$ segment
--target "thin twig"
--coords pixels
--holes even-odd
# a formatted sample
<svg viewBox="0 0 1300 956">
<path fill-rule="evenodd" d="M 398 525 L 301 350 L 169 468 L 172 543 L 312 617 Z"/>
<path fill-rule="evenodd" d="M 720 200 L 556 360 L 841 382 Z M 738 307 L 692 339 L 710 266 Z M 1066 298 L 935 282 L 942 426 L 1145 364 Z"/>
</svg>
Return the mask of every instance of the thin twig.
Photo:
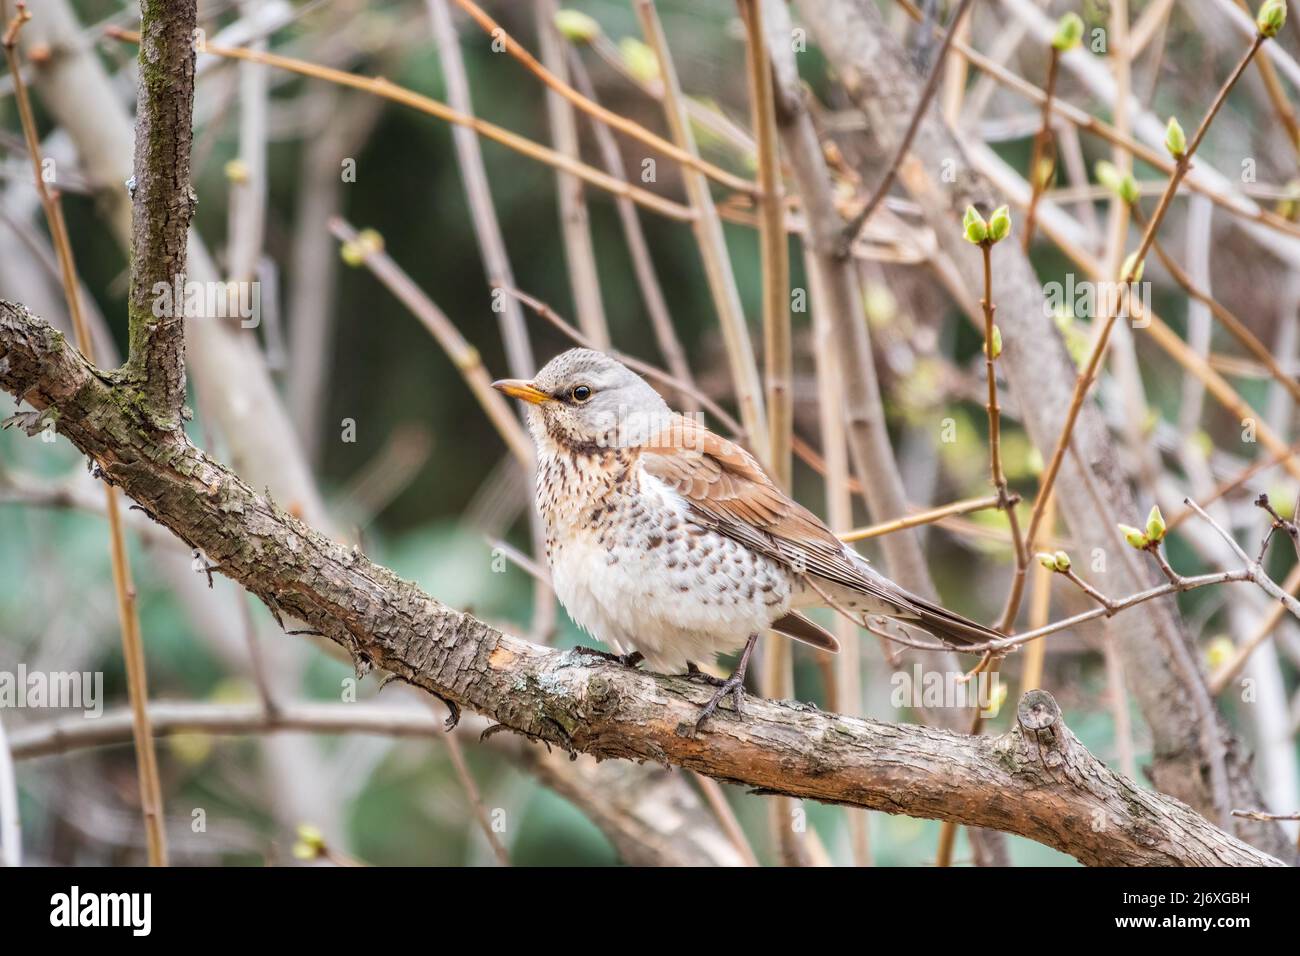
<svg viewBox="0 0 1300 956">
<path fill-rule="evenodd" d="M 728 188 L 747 195 L 755 195 L 758 191 L 754 184 L 701 159 L 694 152 L 666 140 L 649 130 L 585 97 L 541 64 L 498 23 L 472 0 L 454 0 L 494 41 L 500 41 L 508 52 L 550 89 L 580 109 L 597 118 L 611 127 L 637 140 L 697 172 L 705 175 Z"/>
<path fill-rule="evenodd" d="M 604 349 L 610 345 L 610 334 L 601 290 L 588 209 L 581 181 L 568 172 L 556 171 L 557 201 L 567 274 L 579 325 L 587 336 Z M 534 11 L 544 71 L 568 90 L 566 44 L 553 20 L 558 8 L 556 0 L 534 0 Z M 580 158 L 576 115 L 571 101 L 549 83 L 546 95 L 547 116 L 553 148 L 576 161 Z M 594 101 L 581 97 L 587 103 L 599 107 Z"/>
<path fill-rule="evenodd" d="M 1211 696 L 1216 696 L 1223 692 L 1230 683 L 1238 677 L 1253 654 L 1273 633 L 1287 609 L 1280 603 L 1273 603 L 1264 618 L 1259 623 L 1251 636 L 1237 647 L 1232 658 L 1212 674 L 1207 682 Z M 1287 592 L 1294 595 L 1300 590 L 1300 564 L 1296 564 L 1281 585 Z"/>
<path fill-rule="evenodd" d="M 849 479 L 849 462 L 841 370 L 834 330 L 825 291 L 821 287 L 822 275 L 814 260 L 813 250 L 804 246 L 805 272 L 809 278 L 821 445 L 825 454 L 824 465 L 827 524 L 831 527 L 846 527 L 852 521 L 852 496 Z M 833 630 L 842 647 L 836 658 L 834 681 L 839 710 L 852 716 L 863 716 L 863 703 L 861 662 L 862 652 L 855 623 L 837 614 Z M 868 866 L 871 861 L 869 819 L 865 813 L 847 810 L 850 849 L 855 866 Z"/>
<path fill-rule="evenodd" d="M 342 219 L 336 218 L 330 222 L 331 231 L 341 242 L 348 243 L 359 253 L 362 263 L 416 316 L 444 350 L 511 451 L 530 474 L 534 466 L 534 449 L 531 441 L 505 399 L 491 387 L 492 379 L 482 362 L 480 352 L 468 343 L 447 317 L 384 250 L 358 241 L 358 233 Z"/>
<path fill-rule="evenodd" d="M 757 857 L 719 783 L 714 779 L 692 771 L 692 776 L 705 800 L 714 814 L 723 830 L 741 857 L 747 867 L 755 867 L 759 865 Z"/>
<path fill-rule="evenodd" d="M 225 58 L 264 63 L 280 69 L 359 90 L 399 103 L 452 124 L 471 128 L 481 136 L 499 143 L 534 160 L 571 173 L 589 183 L 614 195 L 624 196 L 669 218 L 681 221 L 692 221 L 696 216 L 689 208 L 623 181 L 496 125 L 453 109 L 438 101 L 380 78 L 361 77 L 347 72 L 273 53 L 205 44 L 203 53 Z M 105 34 L 124 42 L 138 42 L 139 33 L 112 27 Z"/>
<path fill-rule="evenodd" d="M 996 356 L 995 352 L 996 328 L 994 321 L 996 306 L 992 300 L 992 280 L 991 255 L 993 242 L 986 238 L 980 245 L 983 264 L 984 289 L 981 305 L 983 311 L 985 342 L 984 347 L 987 384 L 987 413 L 988 417 L 991 475 L 999 507 L 1007 516 L 1011 531 L 1017 576 L 1023 577 L 1028 561 L 1027 545 L 1022 535 L 1013 497 L 1009 492 L 1001 457 L 1001 417 L 998 399 L 995 366 Z M 996 628 L 1005 633 L 1013 626 L 1016 609 L 1009 604 Z"/>
<path fill-rule="evenodd" d="M 912 514 L 905 517 L 860 528 L 838 534 L 842 541 L 849 543 L 865 540 L 936 522 L 946 518 L 1000 507 L 1000 500 L 998 494 L 979 498 L 966 499 Z"/>
<path fill-rule="evenodd" d="M 961 0 L 946 31 L 940 48 L 931 66 L 930 72 L 905 133 L 898 145 L 882 180 L 861 210 L 845 228 L 838 254 L 845 256 L 891 187 L 932 100 L 945 64 L 948 50 L 952 45 L 956 33 L 973 0 Z"/>
<path fill-rule="evenodd" d="M 123 522 L 116 490 L 106 483 L 104 489 L 112 569 L 131 713 L 142 812 L 150 866 L 167 866 L 166 837 L 157 757 L 147 710 L 147 674 L 135 587 L 126 550 Z M 13 82 L 24 137 L 33 168 L 34 182 L 44 209 L 58 259 L 64 294 L 80 351 L 93 362 L 95 348 L 81 305 L 79 285 L 71 245 L 58 198 L 48 187 L 42 174 L 40 144 L 17 50 L 18 33 L 30 15 L 21 1 L 15 16 L 5 31 L 3 44 Z"/>
<path fill-rule="evenodd" d="M 20 823 L 18 794 L 13 757 L 2 719 L 0 722 L 0 867 L 17 867 L 22 865 L 22 831 Z"/>
<path fill-rule="evenodd" d="M 1258 810 L 1252 810 L 1232 809 L 1232 816 L 1261 821 L 1295 821 L 1300 820 L 1300 812 L 1286 813 L 1274 813 Z"/>
<path fill-rule="evenodd" d="M 1203 499 L 1203 506 L 1208 506 L 1241 487 L 1259 473 L 1277 465 L 1286 459 L 1300 453 L 1300 442 L 1283 450 L 1258 459 L 1234 476 L 1217 485 L 1211 493 Z M 1189 508 L 1185 508 L 1168 518 L 1167 523 L 1168 530 L 1174 530 L 1195 513 Z"/>
<path fill-rule="evenodd" d="M 1030 248 L 1035 228 L 1038 203 L 1055 170 L 1056 160 L 1055 138 L 1052 129 L 1052 107 L 1059 70 L 1060 51 L 1054 44 L 1049 46 L 1049 64 L 1041 112 L 1040 127 L 1033 140 L 1028 178 L 1031 185 L 1031 196 L 1026 212 L 1023 230 L 1022 247 L 1027 253 Z M 1042 169 L 1045 160 L 1051 163 L 1046 170 Z"/>
<path fill-rule="evenodd" d="M 1191 160 L 1234 85 L 1248 66 L 1266 38 L 1258 34 L 1228 78 L 1222 85 L 1183 153 L 1176 157 L 1174 171 L 1146 228 L 1136 253 L 1130 258 L 1127 273 L 1119 276 L 1122 288 L 1097 337 L 1084 368 L 1077 377 L 1066 419 L 1040 483 L 1026 535 L 1027 550 L 1031 553 L 1043 516 L 1047 497 L 1053 487 L 1070 444 L 1070 439 L 1085 399 L 1097 374 L 1115 323 L 1132 299 L 1131 288 L 1135 272 L 1141 265 L 1169 208 L 1173 196 L 1189 169 Z M 1003 620 L 1014 620 L 1023 588 L 1024 574 L 1017 574 Z"/>
<path fill-rule="evenodd" d="M 633 268 L 659 349 L 670 372 L 678 380 L 694 388 L 695 384 L 685 352 L 676 331 L 635 205 L 624 197 L 615 197 L 615 203 Z M 622 180 L 628 179 L 619 147 L 608 127 L 592 116 L 591 127 L 606 172 Z M 596 100 L 596 91 L 582 58 L 574 48 L 570 47 L 570 64 L 575 84 L 589 99 Z M 696 400 L 691 396 L 684 404 L 685 411 L 696 410 Z"/>
<path fill-rule="evenodd" d="M 1092 133 L 1113 145 L 1121 146 L 1135 157 L 1170 176 L 1176 168 L 1165 154 L 1119 131 L 1111 125 L 1069 102 L 1056 97 L 1052 104 L 1053 111 L 1060 117 L 1078 128 Z M 1234 216 L 1300 238 L 1300 226 L 1266 209 L 1246 207 L 1195 176 L 1186 180 L 1187 188 L 1204 195 Z M 970 63 L 1008 88 L 1016 91 L 1037 105 L 1046 100 L 1044 91 L 961 41 L 954 41 L 952 47 Z M 896 0 L 910 18 L 920 22 L 923 15 L 911 0 Z"/>
<path fill-rule="evenodd" d="M 1183 288 L 1187 295 L 1205 305 L 1226 330 L 1264 366 L 1270 376 L 1281 385 L 1296 402 L 1300 404 L 1300 382 L 1283 370 L 1269 348 L 1261 342 L 1241 320 L 1209 293 L 1199 287 L 1185 270 L 1173 260 L 1158 240 L 1153 239 L 1151 247 L 1177 284 Z M 1144 228 L 1148 222 L 1136 202 L 1132 207 L 1135 221 Z"/>
<path fill-rule="evenodd" d="M 1256 64 L 1270 101 L 1287 134 L 1286 139 L 1293 151 L 1300 159 L 1300 123 L 1283 87 L 1274 64 L 1266 57 L 1260 57 Z M 1237 6 L 1254 19 L 1254 14 L 1246 0 L 1236 0 Z"/>
<path fill-rule="evenodd" d="M 459 738 L 455 733 L 447 732 L 440 735 L 438 739 L 446 745 L 454 771 L 470 805 L 473 814 L 480 830 L 500 865 L 504 867 L 511 866 L 509 852 L 495 831 L 477 785 L 468 767 Z M 448 708 L 448 720 L 452 721 L 456 716 L 454 711 Z M 427 697 L 430 708 L 435 707 L 435 698 Z M 444 706 L 443 702 L 436 702 Z"/>
<path fill-rule="evenodd" d="M 478 137 L 472 128 L 454 124 L 451 131 L 459 168 L 477 244 L 487 280 L 495 295 L 502 286 L 515 286 L 515 278 L 502 230 L 495 208 Z M 469 117 L 474 114 L 469 78 L 461 54 L 459 37 L 451 17 L 450 0 L 428 0 L 427 6 L 450 106 Z M 506 298 L 496 310 L 510 376 L 518 378 L 530 377 L 537 368 L 522 309 L 515 300 Z M 533 592 L 532 631 L 538 635 L 553 632 L 557 605 L 549 589 L 536 585 Z M 541 554 L 545 546 L 545 532 L 541 518 L 534 509 L 529 509 L 529 528 L 534 553 Z M 632 199 L 615 195 L 616 202 L 635 208 Z"/>
<path fill-rule="evenodd" d="M 777 138 L 772 72 L 764 33 L 762 8 L 760 0 L 738 0 L 737 5 L 745 27 L 747 76 L 752 122 L 755 136 L 759 192 L 758 198 L 766 411 L 768 428 L 766 465 L 777 485 L 791 491 L 793 478 L 792 442 L 793 428 L 793 364 L 789 285 L 788 241 Z M 784 700 L 794 695 L 793 642 L 779 641 L 767 646 L 762 662 L 761 686 L 766 697 Z M 770 824 L 787 863 L 800 864 L 808 861 L 800 833 L 789 825 L 794 804 L 789 799 L 776 798 L 767 807 Z"/>
<path fill-rule="evenodd" d="M 1054 573 L 1041 566 L 1036 570 L 1030 597 L 1029 624 L 1030 629 L 1041 628 L 1049 622 L 1051 605 L 1051 584 Z M 1046 648 L 1045 640 L 1031 642 L 1026 648 L 1021 668 L 1021 694 L 1042 687 Z M 1056 501 L 1054 496 L 1049 503 L 1045 526 L 1050 534 L 1056 521 Z"/>
<path fill-rule="evenodd" d="M 1183 503 L 1190 507 L 1220 535 L 1250 572 L 1250 579 L 1281 604 L 1296 617 L 1300 619 L 1300 602 L 1265 573 L 1258 560 L 1251 559 L 1230 534 L 1212 518 L 1195 502 L 1189 498 L 1185 498 Z"/>
<path fill-rule="evenodd" d="M 693 215 L 692 225 L 722 333 L 740 416 L 752 450 L 761 462 L 769 461 L 767 418 L 761 381 L 733 270 L 717 210 L 704 175 L 689 167 L 682 172 Z M 653 0 L 635 0 L 635 7 L 646 41 L 655 55 L 664 88 L 663 104 L 667 122 L 676 143 L 688 153 L 698 154 L 683 94 L 668 44 Z"/>
</svg>

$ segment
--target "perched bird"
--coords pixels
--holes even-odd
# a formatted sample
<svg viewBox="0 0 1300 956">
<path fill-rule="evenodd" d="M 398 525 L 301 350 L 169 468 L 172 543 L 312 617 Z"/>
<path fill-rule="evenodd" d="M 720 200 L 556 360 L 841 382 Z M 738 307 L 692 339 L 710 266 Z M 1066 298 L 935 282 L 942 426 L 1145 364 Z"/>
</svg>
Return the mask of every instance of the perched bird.
<svg viewBox="0 0 1300 956">
<path fill-rule="evenodd" d="M 701 712 L 697 729 L 730 692 L 739 713 L 746 667 L 758 636 L 769 628 L 827 651 L 838 651 L 837 639 L 796 610 L 812 606 L 832 606 L 842 613 L 887 617 L 922 629 L 950 644 L 977 644 L 1002 635 L 906 591 L 872 569 L 865 559 L 841 542 L 824 523 L 778 488 L 749 453 L 690 418 L 672 412 L 661 396 L 639 376 L 606 354 L 577 348 L 554 357 L 531 381 L 501 380 L 493 387 L 527 404 L 526 419 L 538 452 L 536 503 L 545 526 L 547 556 L 557 597 L 577 624 L 634 664 L 642 659 L 656 672 L 703 674 L 697 666 L 740 649 L 739 664 Z"/>
</svg>

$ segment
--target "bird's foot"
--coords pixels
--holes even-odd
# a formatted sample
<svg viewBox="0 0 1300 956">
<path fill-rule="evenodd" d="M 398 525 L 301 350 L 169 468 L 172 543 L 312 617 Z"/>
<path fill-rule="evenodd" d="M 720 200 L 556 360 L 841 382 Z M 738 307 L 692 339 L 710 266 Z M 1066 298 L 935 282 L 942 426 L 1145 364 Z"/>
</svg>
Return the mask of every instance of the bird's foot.
<svg viewBox="0 0 1300 956">
<path fill-rule="evenodd" d="M 586 646 L 578 645 L 572 649 L 578 654 L 615 662 L 627 667 L 635 668 L 643 659 L 643 655 L 639 652 L 634 651 L 627 654 L 619 655 Z"/>
<path fill-rule="evenodd" d="M 742 701 L 744 693 L 743 684 L 744 680 L 743 673 L 738 672 L 725 680 L 719 680 L 716 690 L 710 699 L 701 710 L 695 724 L 695 733 L 699 733 L 704 723 L 717 709 L 719 705 L 730 693 L 733 697 L 733 708 L 737 717 L 743 717 Z"/>
<path fill-rule="evenodd" d="M 738 718 L 743 716 L 742 702 L 744 694 L 744 680 L 748 663 L 759 635 L 753 634 L 748 638 L 736 668 L 730 677 L 717 683 L 715 692 L 701 710 L 694 726 L 695 733 L 698 734 L 704 723 L 717 709 L 723 700 L 730 694 L 733 699 L 733 708 Z M 692 665 L 688 665 L 688 677 L 698 674 L 710 684 L 717 680 L 710 675 L 705 675 L 696 668 L 692 671 Z"/>
</svg>

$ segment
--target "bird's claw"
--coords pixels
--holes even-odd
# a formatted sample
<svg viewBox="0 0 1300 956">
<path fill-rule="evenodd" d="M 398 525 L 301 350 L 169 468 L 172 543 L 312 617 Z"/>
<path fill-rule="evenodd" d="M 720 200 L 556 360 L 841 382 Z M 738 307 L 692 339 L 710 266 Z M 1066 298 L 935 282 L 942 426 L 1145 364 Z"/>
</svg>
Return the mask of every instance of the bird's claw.
<svg viewBox="0 0 1300 956">
<path fill-rule="evenodd" d="M 744 694 L 744 676 L 742 672 L 734 675 L 726 680 L 712 679 L 717 681 L 715 692 L 702 709 L 695 723 L 695 732 L 698 734 L 707 718 L 713 714 L 729 693 L 733 698 L 733 708 L 737 717 L 743 717 L 743 709 L 742 702 Z"/>
<path fill-rule="evenodd" d="M 745 644 L 734 672 L 729 678 L 717 683 L 715 692 L 702 709 L 694 725 L 694 733 L 698 734 L 707 718 L 712 715 L 729 693 L 733 696 L 733 708 L 738 718 L 743 716 L 742 702 L 744 694 L 744 681 L 749 661 L 759 634 L 751 634 Z M 688 677 L 697 676 L 712 684 L 717 678 L 710 679 L 711 675 L 705 675 L 692 665 L 688 664 Z"/>
</svg>

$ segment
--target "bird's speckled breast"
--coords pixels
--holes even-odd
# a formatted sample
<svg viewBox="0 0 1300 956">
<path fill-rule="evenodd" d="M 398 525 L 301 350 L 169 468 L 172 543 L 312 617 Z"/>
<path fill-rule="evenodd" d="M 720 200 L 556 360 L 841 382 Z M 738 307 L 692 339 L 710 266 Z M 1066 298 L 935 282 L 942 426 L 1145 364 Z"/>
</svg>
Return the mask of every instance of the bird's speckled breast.
<svg viewBox="0 0 1300 956">
<path fill-rule="evenodd" d="M 693 521 L 683 498 L 640 466 L 637 449 L 540 448 L 536 503 L 545 523 L 547 555 L 557 596 L 577 625 L 620 652 L 641 651 L 651 669 L 670 673 L 684 671 L 687 661 L 703 665 L 740 648 L 751 633 L 761 632 L 790 608 L 791 584 L 786 571 L 731 539 Z"/>
</svg>

